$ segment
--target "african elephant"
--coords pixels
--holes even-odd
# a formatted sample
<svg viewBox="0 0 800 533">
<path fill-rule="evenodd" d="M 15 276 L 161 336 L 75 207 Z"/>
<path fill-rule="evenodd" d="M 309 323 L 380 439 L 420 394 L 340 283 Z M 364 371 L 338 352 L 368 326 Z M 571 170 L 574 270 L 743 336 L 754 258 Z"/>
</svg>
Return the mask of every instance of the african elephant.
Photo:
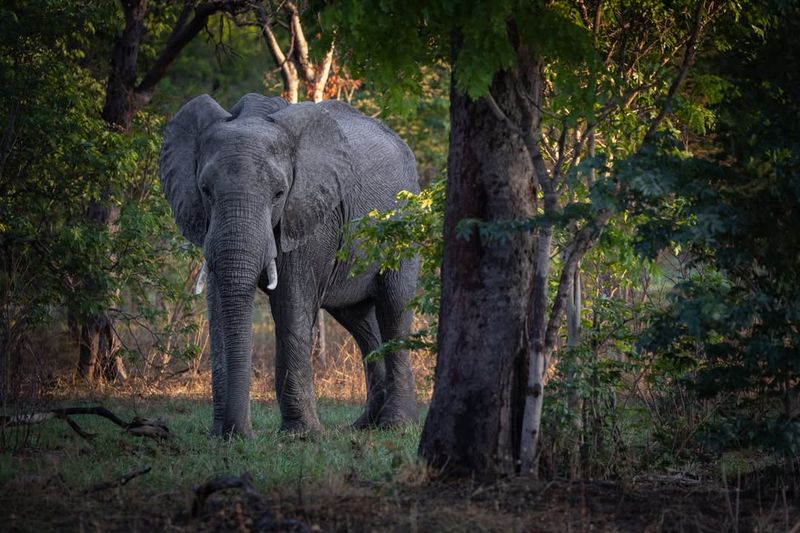
<svg viewBox="0 0 800 533">
<path fill-rule="evenodd" d="M 376 267 L 357 277 L 349 276 L 352 259 L 338 260 L 343 225 L 376 209 L 383 212 L 396 206 L 396 194 L 403 190 L 419 192 L 414 156 L 407 145 L 387 127 L 339 101 L 291 104 L 280 98 L 247 93 L 228 113 L 207 94 L 188 101 L 167 125 L 160 157 L 161 185 L 183 236 L 203 249 L 207 268 L 207 296 L 212 357 L 213 435 L 251 434 L 250 400 L 253 301 L 256 287 L 268 294 L 276 332 L 275 387 L 282 417 L 281 430 L 296 432 L 319 430 L 311 367 L 312 329 L 321 306 L 353 335 L 363 355 L 409 331 L 411 316 L 407 303 L 415 291 L 419 260 L 404 261 L 399 270 L 380 273 Z M 417 421 L 418 411 L 409 354 L 398 350 L 377 361 L 365 362 L 367 397 L 365 409 L 354 425 L 358 428 L 395 426 Z"/>
</svg>

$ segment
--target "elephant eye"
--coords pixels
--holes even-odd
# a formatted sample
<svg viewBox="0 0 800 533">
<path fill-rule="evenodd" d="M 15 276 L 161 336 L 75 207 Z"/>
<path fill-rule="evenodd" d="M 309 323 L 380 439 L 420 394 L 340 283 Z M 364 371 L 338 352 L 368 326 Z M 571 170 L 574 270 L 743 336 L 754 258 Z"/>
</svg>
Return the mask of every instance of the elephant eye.
<svg viewBox="0 0 800 533">
<path fill-rule="evenodd" d="M 275 193 L 274 200 L 278 200 L 279 199 L 284 195 L 284 191 L 282 190 L 280 190 Z"/>
</svg>

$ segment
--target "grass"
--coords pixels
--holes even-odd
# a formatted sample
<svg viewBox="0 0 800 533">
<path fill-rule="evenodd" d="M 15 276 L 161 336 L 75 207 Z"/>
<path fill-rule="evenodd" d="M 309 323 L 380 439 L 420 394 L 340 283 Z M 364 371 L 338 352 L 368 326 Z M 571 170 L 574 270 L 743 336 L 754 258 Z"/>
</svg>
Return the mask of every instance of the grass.
<svg viewBox="0 0 800 533">
<path fill-rule="evenodd" d="M 253 403 L 252 417 L 256 436 L 251 439 L 214 439 L 207 436 L 212 408 L 207 401 L 163 399 L 149 402 L 132 411 L 117 401 L 107 406 L 125 420 L 135 415 L 150 418 L 162 417 L 175 437 L 164 443 L 128 435 L 103 418 L 90 415 L 73 417 L 85 431 L 96 434 L 95 438 L 87 442 L 60 420 L 53 420 L 28 428 L 6 429 L 6 442 L 25 443 L 11 453 L 0 454 L 0 484 L 19 476 L 59 477 L 69 488 L 82 489 L 149 465 L 152 471 L 134 482 L 140 491 L 156 493 L 171 490 L 189 490 L 195 484 L 211 476 L 250 473 L 258 489 L 267 491 L 276 487 L 307 483 L 330 484 L 346 478 L 373 481 L 391 480 L 398 470 L 417 465 L 416 451 L 420 430 L 419 426 L 395 430 L 355 431 L 348 426 L 360 414 L 360 407 L 351 404 L 321 403 L 319 413 L 324 429 L 322 434 L 306 439 L 277 433 L 280 420 L 277 407 L 270 403 Z"/>
<path fill-rule="evenodd" d="M 0 529 L 7 531 L 163 531 L 253 531 L 264 515 L 300 520 L 314 530 L 341 531 L 569 531 L 787 530 L 800 523 L 800 510 L 785 493 L 767 496 L 709 483 L 689 487 L 660 480 L 584 481 L 574 482 L 512 478 L 484 485 L 469 479 L 454 480 L 440 479 L 421 464 L 416 454 L 421 428 L 416 426 L 395 430 L 356 431 L 349 427 L 362 410 L 359 404 L 326 400 L 319 401 L 318 412 L 325 430 L 311 439 L 278 434 L 279 414 L 274 401 L 253 401 L 254 438 L 225 440 L 207 437 L 211 414 L 210 400 L 132 394 L 125 397 L 107 397 L 92 403 L 62 397 L 50 406 L 105 405 L 123 419 L 163 417 L 174 437 L 164 443 L 137 437 L 94 415 L 74 416 L 83 430 L 97 435 L 88 442 L 57 418 L 32 427 L 0 429 Z M 229 490 L 211 497 L 200 512 L 193 512 L 193 487 L 215 476 L 239 476 L 245 472 L 251 475 L 259 496 Z M 87 489 L 147 466 L 152 470 L 124 485 L 86 494 Z"/>
</svg>

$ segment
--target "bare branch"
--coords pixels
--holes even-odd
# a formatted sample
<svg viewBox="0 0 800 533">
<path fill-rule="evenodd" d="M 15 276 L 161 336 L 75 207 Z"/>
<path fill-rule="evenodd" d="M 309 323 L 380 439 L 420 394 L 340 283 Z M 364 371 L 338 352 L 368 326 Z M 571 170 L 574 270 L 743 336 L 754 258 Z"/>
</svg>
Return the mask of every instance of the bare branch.
<svg viewBox="0 0 800 533">
<path fill-rule="evenodd" d="M 200 4 L 194 8 L 192 19 L 187 21 L 190 5 L 188 5 L 181 14 L 164 48 L 156 61 L 146 74 L 135 90 L 135 104 L 140 107 L 149 102 L 155 87 L 166 73 L 169 67 L 189 42 L 201 31 L 206 27 L 209 17 L 218 12 L 225 10 L 232 13 L 240 2 L 225 2 L 211 1 Z"/>
<path fill-rule="evenodd" d="M 263 36 L 267 42 L 268 48 L 275 64 L 280 71 L 284 90 L 284 96 L 292 103 L 296 103 L 297 99 L 298 79 L 296 67 L 289 59 L 292 56 L 295 44 L 294 37 L 290 38 L 290 46 L 288 53 L 284 54 L 271 27 L 270 18 L 262 7 L 257 7 L 256 12 L 257 18 L 261 27 Z"/>
<path fill-rule="evenodd" d="M 667 95 L 658 114 L 651 123 L 644 138 L 645 142 L 652 140 L 658 128 L 668 112 L 670 111 L 675 97 L 681 85 L 685 79 L 691 66 L 694 62 L 697 50 L 697 45 L 702 25 L 702 15 L 705 1 L 698 1 L 694 15 L 694 21 L 688 37 L 682 61 L 677 74 L 670 87 Z"/>
<path fill-rule="evenodd" d="M 511 132 L 522 138 L 525 137 L 520 127 L 513 122 L 500 108 L 489 91 L 484 97 L 485 100 L 496 118 L 502 122 L 504 122 Z"/>
<path fill-rule="evenodd" d="M 568 128 L 566 122 L 566 116 L 562 123 L 562 127 L 557 145 L 558 156 L 552 171 L 553 180 L 558 181 L 562 176 L 562 168 L 565 157 L 566 134 Z"/>
<path fill-rule="evenodd" d="M 71 421 L 68 417 L 72 415 L 83 415 L 90 414 L 100 416 L 109 420 L 129 433 L 138 436 L 143 436 L 158 439 L 165 439 L 170 437 L 169 431 L 164 423 L 159 419 L 144 419 L 136 417 L 129 423 L 125 422 L 108 409 L 102 406 L 94 407 L 78 407 L 58 408 L 43 412 L 5 416 L 0 417 L 0 427 L 11 427 L 38 424 L 54 418 L 66 419 L 69 425 L 86 439 L 89 435 L 76 428 L 77 424 Z"/>
<path fill-rule="evenodd" d="M 266 41 L 270 52 L 277 67 L 283 69 L 284 66 L 287 60 L 273 32 L 268 18 L 263 9 L 258 9 L 257 12 L 258 24 Z"/>
<path fill-rule="evenodd" d="M 547 351 L 552 350 L 555 346 L 556 337 L 562 321 L 567 299 L 575 273 L 581 260 L 587 252 L 597 241 L 610 218 L 611 212 L 607 210 L 600 210 L 595 219 L 578 231 L 572 241 L 564 250 L 565 262 L 559 279 L 559 283 L 546 331 L 544 345 Z"/>
<path fill-rule="evenodd" d="M 113 480 L 96 484 L 84 490 L 84 494 L 88 494 L 122 486 L 123 486 L 135 478 L 151 472 L 151 466 L 141 468 L 135 469 Z"/>
<path fill-rule="evenodd" d="M 285 2 L 285 8 L 289 13 L 294 43 L 295 52 L 292 57 L 299 67 L 298 70 L 303 77 L 306 83 L 313 83 L 315 76 L 314 66 L 309 62 L 309 53 L 308 44 L 303 31 L 300 16 L 299 10 L 293 2 Z"/>
<path fill-rule="evenodd" d="M 321 64 L 317 66 L 314 84 L 313 102 L 320 102 L 324 97 L 325 86 L 326 86 L 330 73 L 331 67 L 333 62 L 334 44 L 332 43 L 330 49 L 324 58 Z"/>
</svg>

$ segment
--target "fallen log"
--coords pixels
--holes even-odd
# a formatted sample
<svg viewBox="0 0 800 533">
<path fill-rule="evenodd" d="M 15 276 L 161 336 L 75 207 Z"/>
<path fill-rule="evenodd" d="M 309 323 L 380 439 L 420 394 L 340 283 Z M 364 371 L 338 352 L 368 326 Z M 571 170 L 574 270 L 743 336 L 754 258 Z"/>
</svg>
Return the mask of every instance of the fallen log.
<svg viewBox="0 0 800 533">
<path fill-rule="evenodd" d="M 83 431 L 80 427 L 70 416 L 77 415 L 96 415 L 107 419 L 132 435 L 164 440 L 171 437 L 169 430 L 162 419 L 144 419 L 136 416 L 131 422 L 125 422 L 108 409 L 102 406 L 94 406 L 92 407 L 75 407 L 59 408 L 41 412 L 15 415 L 0 416 L 0 428 L 35 425 L 56 418 L 65 420 L 70 427 L 84 439 L 90 440 L 96 435 Z"/>
</svg>

